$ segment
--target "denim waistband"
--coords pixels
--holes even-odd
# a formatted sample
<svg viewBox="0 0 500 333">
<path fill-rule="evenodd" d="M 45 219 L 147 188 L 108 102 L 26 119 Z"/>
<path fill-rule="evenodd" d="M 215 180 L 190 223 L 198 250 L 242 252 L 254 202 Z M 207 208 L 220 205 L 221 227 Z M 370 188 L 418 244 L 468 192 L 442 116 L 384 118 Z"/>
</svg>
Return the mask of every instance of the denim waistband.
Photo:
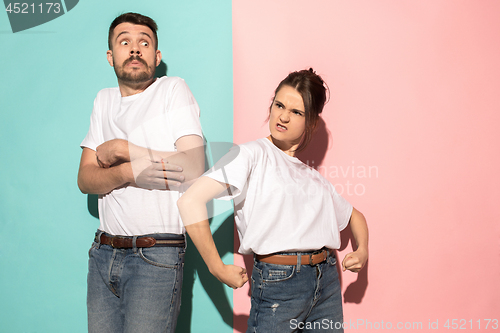
<svg viewBox="0 0 500 333">
<path fill-rule="evenodd" d="M 97 230 L 95 234 L 96 236 L 102 234 L 103 234 L 109 237 L 117 237 L 128 238 L 133 239 L 134 237 L 138 238 L 143 237 L 152 237 L 156 239 L 173 240 L 185 240 L 186 238 L 185 234 L 160 233 L 156 233 L 140 235 L 133 236 L 117 235 L 110 234 L 106 232 L 99 230 Z"/>
<path fill-rule="evenodd" d="M 276 255 L 295 255 L 295 256 L 299 254 L 303 255 L 307 255 L 314 254 L 321 251 L 326 250 L 331 254 L 331 252 L 334 250 L 324 247 L 323 248 L 316 250 L 304 251 L 286 252 L 276 252 L 271 254 Z"/>
</svg>

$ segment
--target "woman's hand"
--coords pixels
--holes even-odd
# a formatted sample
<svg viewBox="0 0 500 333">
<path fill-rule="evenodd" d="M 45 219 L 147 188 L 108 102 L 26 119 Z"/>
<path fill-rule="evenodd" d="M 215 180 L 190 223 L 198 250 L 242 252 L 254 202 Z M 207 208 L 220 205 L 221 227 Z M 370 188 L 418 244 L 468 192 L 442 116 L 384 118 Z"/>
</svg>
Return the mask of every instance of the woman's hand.
<svg viewBox="0 0 500 333">
<path fill-rule="evenodd" d="M 238 266 L 232 265 L 226 265 L 224 264 L 217 269 L 211 273 L 220 281 L 232 288 L 235 289 L 242 287 L 248 280 L 246 269 Z"/>
<path fill-rule="evenodd" d="M 360 271 L 365 265 L 368 259 L 368 251 L 360 248 L 357 248 L 359 249 L 355 251 L 350 253 L 345 256 L 342 262 L 342 270 L 344 271 L 349 270 L 356 273 Z"/>
<path fill-rule="evenodd" d="M 356 243 L 357 248 L 354 252 L 347 254 L 342 262 L 342 267 L 343 271 L 348 270 L 358 273 L 365 265 L 368 259 L 368 229 L 365 218 L 362 213 L 357 210 L 353 208 L 349 224 L 354 238 Z"/>
</svg>

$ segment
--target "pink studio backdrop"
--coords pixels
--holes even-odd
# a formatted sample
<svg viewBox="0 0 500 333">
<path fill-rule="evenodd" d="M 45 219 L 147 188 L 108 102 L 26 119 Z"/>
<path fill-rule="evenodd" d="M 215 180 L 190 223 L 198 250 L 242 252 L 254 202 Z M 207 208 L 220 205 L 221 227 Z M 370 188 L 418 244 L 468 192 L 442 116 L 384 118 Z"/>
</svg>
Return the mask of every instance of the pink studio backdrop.
<svg viewBox="0 0 500 333">
<path fill-rule="evenodd" d="M 500 296 L 498 284 L 500 273 L 500 176 L 500 96 L 500 0 L 376 0 L 339 1 L 335 0 L 233 0 L 234 93 L 234 141 L 241 143 L 269 135 L 266 116 L 275 87 L 290 71 L 312 67 L 327 81 L 332 96 L 323 113 L 323 122 L 311 151 L 301 157 L 318 168 L 353 205 L 366 215 L 370 230 L 370 259 L 367 269 L 359 275 L 350 272 L 342 273 L 345 323 L 356 323 L 345 331 L 364 331 L 421 325 L 421 331 L 430 330 L 429 325 L 444 332 L 446 320 L 454 321 L 471 331 L 484 330 L 488 319 L 500 319 Z M 234 293 L 235 332 L 245 331 L 250 304 L 248 284 Z M 350 251 L 349 234 L 345 232 L 343 248 L 338 254 L 341 259 Z M 235 263 L 250 266 L 251 261 L 236 254 Z"/>
</svg>

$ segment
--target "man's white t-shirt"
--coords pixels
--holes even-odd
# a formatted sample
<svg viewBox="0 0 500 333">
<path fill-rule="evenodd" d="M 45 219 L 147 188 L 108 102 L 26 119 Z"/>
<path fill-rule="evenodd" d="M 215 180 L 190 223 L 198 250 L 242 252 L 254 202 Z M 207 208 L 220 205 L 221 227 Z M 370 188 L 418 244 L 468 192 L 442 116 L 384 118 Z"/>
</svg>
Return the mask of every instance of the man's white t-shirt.
<svg viewBox="0 0 500 333">
<path fill-rule="evenodd" d="M 162 77 L 157 79 L 144 92 L 123 98 L 118 87 L 104 89 L 99 92 L 95 100 L 88 133 L 80 146 L 95 150 L 100 144 L 113 139 L 124 139 L 136 145 L 158 151 L 176 151 L 175 143 L 180 137 L 188 135 L 202 135 L 199 119 L 199 106 L 184 80 L 177 77 Z M 149 190 L 130 186 L 126 186 L 114 190 L 107 194 L 99 196 L 98 202 L 101 230 L 114 235 L 125 235 L 129 236 L 156 233 L 170 233 L 181 234 L 185 232 L 176 204 L 181 193 L 175 191 Z"/>
<path fill-rule="evenodd" d="M 308 251 L 324 248 L 338 249 L 340 245 L 340 233 L 348 224 L 353 208 L 344 198 L 337 193 L 333 185 L 316 170 L 306 165 L 296 158 L 288 155 L 275 146 L 270 140 L 264 138 L 234 147 L 204 175 L 220 182 L 231 185 L 218 199 L 234 200 L 235 220 L 240 240 L 239 252 L 243 254 L 255 253 L 261 255 L 279 252 Z"/>
</svg>

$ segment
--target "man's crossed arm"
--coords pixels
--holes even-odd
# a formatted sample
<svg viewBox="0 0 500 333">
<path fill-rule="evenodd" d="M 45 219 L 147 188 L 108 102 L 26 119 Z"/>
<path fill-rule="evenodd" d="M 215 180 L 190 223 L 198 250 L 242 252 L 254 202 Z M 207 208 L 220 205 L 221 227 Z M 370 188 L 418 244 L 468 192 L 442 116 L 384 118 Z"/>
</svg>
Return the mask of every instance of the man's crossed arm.
<svg viewBox="0 0 500 333">
<path fill-rule="evenodd" d="M 176 142 L 177 152 L 165 152 L 155 151 L 134 145 L 125 140 L 117 139 L 108 141 L 97 147 L 95 151 L 88 148 L 83 148 L 78 176 L 78 186 L 83 193 L 100 194 L 106 194 L 119 187 L 130 185 L 148 189 L 160 189 L 167 190 L 173 188 L 178 189 L 181 184 L 197 179 L 204 171 L 204 152 L 203 139 L 197 135 L 189 135 L 179 138 Z"/>
</svg>

